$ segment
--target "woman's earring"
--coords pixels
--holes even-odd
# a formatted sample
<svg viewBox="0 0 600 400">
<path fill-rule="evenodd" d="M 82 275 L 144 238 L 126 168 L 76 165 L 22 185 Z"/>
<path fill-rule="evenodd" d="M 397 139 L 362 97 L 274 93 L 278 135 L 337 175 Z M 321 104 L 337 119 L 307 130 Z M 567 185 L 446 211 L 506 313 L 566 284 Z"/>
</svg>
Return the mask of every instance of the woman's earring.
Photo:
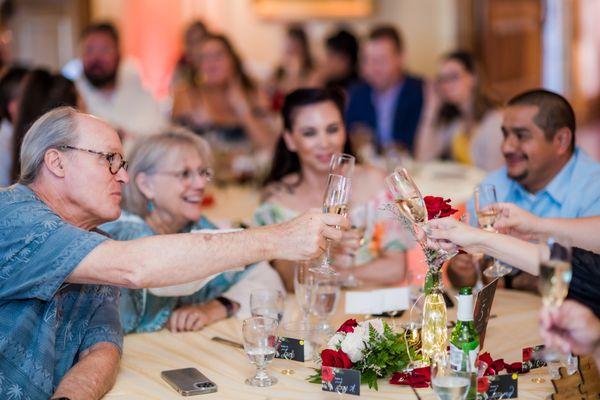
<svg viewBox="0 0 600 400">
<path fill-rule="evenodd" d="M 155 208 L 153 203 L 152 200 L 149 199 L 147 203 L 147 211 L 149 214 L 153 212 Z"/>
</svg>

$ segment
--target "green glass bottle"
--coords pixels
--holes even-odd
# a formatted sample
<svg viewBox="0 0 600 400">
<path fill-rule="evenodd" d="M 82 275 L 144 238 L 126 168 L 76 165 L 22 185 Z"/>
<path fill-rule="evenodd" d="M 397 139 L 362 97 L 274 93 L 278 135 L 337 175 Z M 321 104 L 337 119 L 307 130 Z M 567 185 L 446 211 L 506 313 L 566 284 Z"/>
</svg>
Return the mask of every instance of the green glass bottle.
<svg viewBox="0 0 600 400">
<path fill-rule="evenodd" d="M 458 306 L 457 323 L 452 331 L 450 339 L 450 360 L 451 368 L 456 371 L 461 371 L 470 374 L 471 378 L 471 384 L 466 399 L 469 400 L 475 400 L 477 393 L 477 383 L 476 385 L 477 370 L 475 365 L 480 348 L 479 336 L 474 324 L 474 305 L 472 291 L 471 287 L 460 288 L 458 299 Z"/>
</svg>

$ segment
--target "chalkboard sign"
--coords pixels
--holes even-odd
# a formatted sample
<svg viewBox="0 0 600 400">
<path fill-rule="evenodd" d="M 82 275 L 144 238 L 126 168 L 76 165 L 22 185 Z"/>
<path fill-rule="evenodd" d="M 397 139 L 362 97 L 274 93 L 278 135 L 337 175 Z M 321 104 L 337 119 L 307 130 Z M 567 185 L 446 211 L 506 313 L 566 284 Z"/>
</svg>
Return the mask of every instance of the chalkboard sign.
<svg viewBox="0 0 600 400">
<path fill-rule="evenodd" d="M 323 366 L 321 371 L 322 385 L 322 391 L 334 392 L 340 394 L 360 395 L 360 388 L 361 376 L 360 371 L 349 369 L 338 368 Z"/>
<path fill-rule="evenodd" d="M 496 279 L 480 290 L 478 294 L 474 310 L 474 321 L 475 327 L 479 335 L 480 348 L 482 349 L 484 344 L 485 335 L 490 314 L 498 281 L 498 279 Z"/>
<path fill-rule="evenodd" d="M 509 399 L 518 397 L 518 375 L 514 372 L 513 374 L 509 374 L 485 376 L 478 379 L 478 391 L 485 392 L 489 400 L 498 399 Z"/>
<path fill-rule="evenodd" d="M 305 344 L 304 340 L 284 337 L 280 337 L 280 343 L 275 357 L 277 358 L 302 362 L 306 361 L 305 360 L 305 350 L 304 348 Z"/>
<path fill-rule="evenodd" d="M 548 365 L 544 360 L 544 353 L 545 345 L 537 345 L 537 346 L 522 348 L 523 366 L 522 371 L 528 371 L 532 369 L 540 368 Z"/>
</svg>

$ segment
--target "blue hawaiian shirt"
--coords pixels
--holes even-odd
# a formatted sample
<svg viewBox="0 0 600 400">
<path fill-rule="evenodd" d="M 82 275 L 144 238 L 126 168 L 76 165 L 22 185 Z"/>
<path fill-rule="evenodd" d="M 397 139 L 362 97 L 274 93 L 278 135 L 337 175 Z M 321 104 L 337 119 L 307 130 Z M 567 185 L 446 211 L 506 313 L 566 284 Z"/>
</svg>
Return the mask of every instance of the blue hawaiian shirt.
<svg viewBox="0 0 600 400">
<path fill-rule="evenodd" d="M 26 186 L 18 184 L 0 190 L 0 399 L 49 399 L 65 374 L 78 360 L 81 353 L 96 343 L 109 342 L 122 349 L 122 331 L 118 316 L 119 289 L 109 286 L 68 284 L 64 282 L 86 255 L 108 238 L 102 235 L 80 229 L 64 221 L 56 214 Z"/>
<path fill-rule="evenodd" d="M 256 264 L 247 267 L 242 271 L 226 271 L 216 276 L 198 291 L 188 296 L 175 297 L 159 296 L 154 295 L 147 289 L 121 289 L 120 316 L 125 333 L 137 333 L 157 331 L 165 326 L 173 310 L 185 305 L 205 303 L 222 295 L 230 288 L 244 277 Z M 132 240 L 156 234 L 146 222 L 139 216 L 123 211 L 121 217 L 116 221 L 101 225 L 100 229 L 108 233 L 116 240 Z M 200 229 L 217 229 L 215 225 L 208 220 L 202 217 L 198 222 L 189 225 L 180 232 L 182 233 Z"/>
</svg>

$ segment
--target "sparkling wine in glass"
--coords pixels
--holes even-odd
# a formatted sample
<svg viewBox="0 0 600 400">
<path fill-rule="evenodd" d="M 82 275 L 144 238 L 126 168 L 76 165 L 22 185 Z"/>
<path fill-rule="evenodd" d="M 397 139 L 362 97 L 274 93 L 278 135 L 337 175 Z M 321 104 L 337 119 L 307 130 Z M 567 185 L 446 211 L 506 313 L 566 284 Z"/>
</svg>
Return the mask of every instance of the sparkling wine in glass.
<svg viewBox="0 0 600 400">
<path fill-rule="evenodd" d="M 497 232 L 493 226 L 499 214 L 497 207 L 497 203 L 498 203 L 495 186 L 491 184 L 481 184 L 475 189 L 474 196 L 475 209 L 477 216 L 479 227 L 490 232 Z M 508 274 L 512 271 L 512 268 L 495 260 L 491 266 L 486 268 L 483 272 L 484 275 L 491 278 L 501 277 Z"/>
<path fill-rule="evenodd" d="M 267 317 L 275 319 L 280 323 L 283 317 L 284 303 L 284 296 L 282 292 L 278 290 L 262 289 L 251 292 L 250 299 L 250 303 L 251 313 L 253 317 Z"/>
<path fill-rule="evenodd" d="M 328 179 L 327 188 L 324 196 L 323 207 L 323 213 L 332 213 L 347 216 L 349 208 L 349 202 L 351 183 L 351 178 L 341 175 L 329 174 Z M 338 273 L 331 267 L 330 252 L 331 242 L 327 241 L 325 253 L 321 265 L 310 270 L 313 272 L 328 275 L 335 275 Z"/>
<path fill-rule="evenodd" d="M 431 366 L 431 384 L 434 391 L 440 400 L 464 400 L 471 384 L 470 373 L 453 371 L 450 364 L 448 353 L 444 352 L 437 355 L 432 359 Z"/>
<path fill-rule="evenodd" d="M 549 259 L 540 261 L 539 290 L 542 296 L 543 306 L 548 307 L 557 308 L 562 304 L 567 295 L 572 275 L 571 256 L 571 252 L 570 248 L 562 246 L 556 242 L 553 238 L 549 238 L 546 244 L 550 254 Z"/>
<path fill-rule="evenodd" d="M 278 342 L 277 333 L 278 325 L 278 321 L 274 319 L 265 317 L 253 317 L 243 321 L 242 327 L 244 343 L 244 348 L 249 358 L 251 363 L 256 365 L 257 369 L 254 377 L 246 379 L 245 383 L 251 386 L 262 387 L 266 387 L 271 386 L 277 383 L 277 379 L 268 374 L 266 367 L 273 359 L 276 353 L 276 349 Z"/>
<path fill-rule="evenodd" d="M 424 200 L 418 188 L 405 168 L 398 168 L 386 178 L 386 184 L 389 190 L 392 195 L 400 213 L 413 223 L 421 225 L 427 221 L 427 212 Z"/>
<path fill-rule="evenodd" d="M 296 299 L 303 315 L 303 322 L 307 327 L 309 324 L 309 317 L 311 312 L 312 300 L 312 295 L 315 285 L 315 275 L 310 270 L 310 262 L 300 262 L 295 266 L 294 275 L 294 290 Z"/>
<path fill-rule="evenodd" d="M 338 280 L 331 276 L 322 276 L 316 280 L 312 294 L 311 310 L 318 317 L 319 321 L 318 327 L 321 332 L 325 333 L 330 331 L 330 327 L 328 320 L 332 314 L 336 311 L 338 305 L 340 294 L 340 284 Z"/>
</svg>

